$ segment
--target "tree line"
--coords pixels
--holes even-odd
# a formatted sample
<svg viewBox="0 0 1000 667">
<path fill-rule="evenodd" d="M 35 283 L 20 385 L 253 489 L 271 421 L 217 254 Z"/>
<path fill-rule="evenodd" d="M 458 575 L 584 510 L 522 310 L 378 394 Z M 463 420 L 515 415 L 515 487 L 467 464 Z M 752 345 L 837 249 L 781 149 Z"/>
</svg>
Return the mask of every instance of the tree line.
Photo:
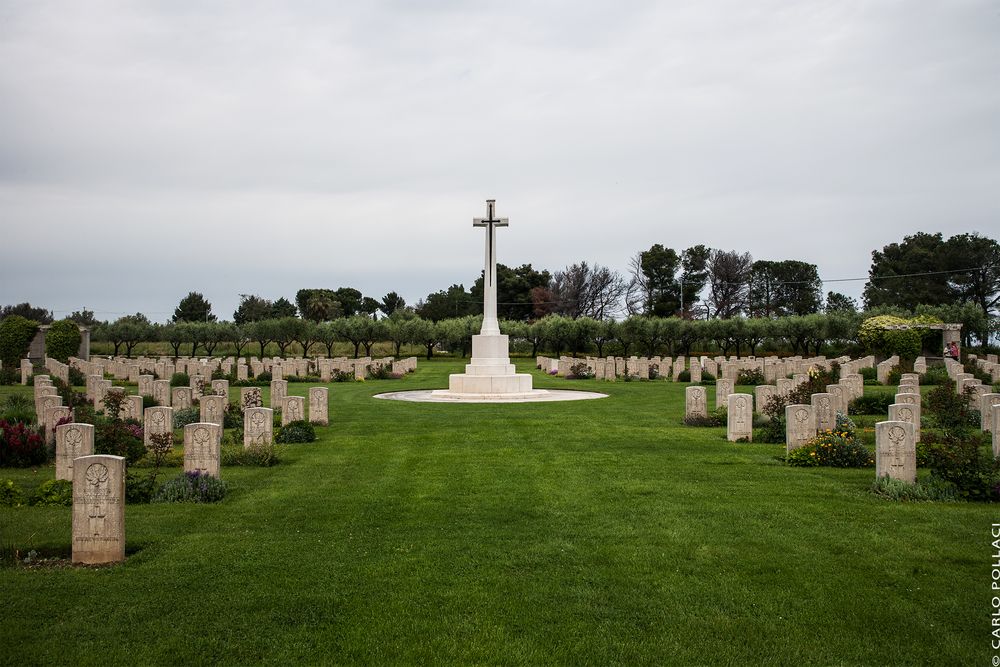
<svg viewBox="0 0 1000 667">
<path fill-rule="evenodd" d="M 501 331 L 510 336 L 513 348 L 525 354 L 593 354 L 597 356 L 640 354 L 650 356 L 718 352 L 726 355 L 758 354 L 765 350 L 811 355 L 860 351 L 864 346 L 858 334 L 861 321 L 875 315 L 890 314 L 908 318 L 919 314 L 943 321 L 962 323 L 966 344 L 971 343 L 971 332 L 990 324 L 978 308 L 968 304 L 956 306 L 920 306 L 913 311 L 882 307 L 864 313 L 838 312 L 775 317 L 693 320 L 671 317 L 635 315 L 619 320 L 549 315 L 533 321 L 501 319 Z M 140 314 L 97 325 L 92 332 L 93 340 L 111 344 L 114 354 L 132 355 L 139 343 L 166 342 L 175 355 L 212 355 L 220 345 L 226 345 L 227 354 L 264 356 L 267 349 L 275 349 L 284 357 L 294 348 L 296 354 L 333 357 L 336 344 L 347 343 L 355 356 L 372 355 L 375 344 L 389 344 L 398 357 L 405 346 L 418 346 L 428 359 L 440 350 L 465 357 L 471 350 L 471 337 L 480 330 L 482 315 L 469 315 L 432 321 L 405 309 L 376 320 L 362 313 L 321 323 L 297 317 L 273 318 L 240 324 L 229 322 L 174 322 L 156 325 Z"/>
<path fill-rule="evenodd" d="M 744 318 L 748 321 L 840 313 L 856 314 L 860 308 L 852 298 L 832 290 L 823 295 L 823 283 L 815 264 L 796 260 L 754 260 L 749 253 L 697 245 L 679 251 L 656 243 L 632 257 L 627 275 L 603 266 L 582 261 L 553 272 L 533 268 L 530 264 L 513 267 L 497 264 L 498 316 L 513 322 L 532 323 L 551 316 L 621 323 L 636 316 L 702 321 Z M 983 317 L 969 318 L 964 333 L 985 345 L 990 338 L 1000 295 L 1000 247 L 995 240 L 975 234 L 959 234 L 946 239 L 942 235 L 920 232 L 872 252 L 872 262 L 862 300 L 866 311 L 897 308 L 912 312 L 923 306 L 960 308 L 967 305 L 978 309 Z M 481 273 L 468 290 L 462 283 L 431 293 L 410 307 L 396 291 L 375 299 L 352 287 L 299 289 L 293 299 L 269 300 L 255 294 L 241 294 L 231 325 L 241 325 L 297 319 L 311 324 L 338 323 L 332 329 L 359 328 L 359 318 L 418 320 L 439 323 L 482 314 L 483 278 Z M 182 298 L 164 332 L 183 331 L 189 343 L 209 350 L 218 334 L 196 333 L 197 327 L 170 327 L 183 324 L 211 324 L 219 321 L 209 302 L 197 291 Z M 101 323 L 86 309 L 72 313 L 68 319 L 109 333 L 107 340 L 128 349 L 143 327 L 154 327 L 143 314 L 129 315 L 112 322 Z M 52 322 L 51 312 L 26 303 L 0 308 L 0 319 L 15 314 L 40 323 Z M 168 342 L 178 344 L 174 333 Z"/>
</svg>

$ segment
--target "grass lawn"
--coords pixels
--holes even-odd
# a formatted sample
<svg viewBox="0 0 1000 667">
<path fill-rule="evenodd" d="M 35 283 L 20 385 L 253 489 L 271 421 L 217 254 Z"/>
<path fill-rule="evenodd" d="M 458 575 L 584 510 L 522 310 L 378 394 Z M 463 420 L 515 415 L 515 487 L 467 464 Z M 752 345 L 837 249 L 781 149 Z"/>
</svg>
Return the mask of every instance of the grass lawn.
<svg viewBox="0 0 1000 667">
<path fill-rule="evenodd" d="M 330 385 L 331 421 L 315 443 L 283 446 L 281 464 L 273 468 L 223 468 L 231 493 L 220 505 L 130 505 L 125 512 L 129 559 L 122 565 L 97 569 L 0 569 L 0 662 L 13 664 L 368 663 L 770 664 L 988 664 L 990 653 L 990 523 L 1000 521 L 996 506 L 955 503 L 896 504 L 868 494 L 875 471 L 789 468 L 776 459 L 784 445 L 727 443 L 722 428 L 683 428 L 683 385 L 559 380 L 536 374 L 536 387 L 595 389 L 612 395 L 597 401 L 512 405 L 440 405 L 372 400 L 381 391 L 445 387 L 461 361 L 420 361 L 418 372 L 403 380 Z M 70 508 L 0 508 L 0 547 L 69 554 Z M 0 472 L 26 486 L 52 478 L 54 467 Z M 309 385 L 290 383 L 290 394 L 305 395 Z"/>
</svg>

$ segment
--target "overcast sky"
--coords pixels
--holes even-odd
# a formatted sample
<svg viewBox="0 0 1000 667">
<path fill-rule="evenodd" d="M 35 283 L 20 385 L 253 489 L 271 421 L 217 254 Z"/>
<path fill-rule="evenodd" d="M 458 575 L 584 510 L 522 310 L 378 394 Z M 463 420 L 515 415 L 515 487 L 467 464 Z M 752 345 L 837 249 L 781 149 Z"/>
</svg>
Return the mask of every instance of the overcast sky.
<svg viewBox="0 0 1000 667">
<path fill-rule="evenodd" d="M 512 224 L 497 235 L 500 262 L 555 270 L 582 259 L 626 271 L 631 255 L 658 242 L 679 250 L 694 244 L 749 251 L 757 259 L 799 259 L 816 263 L 824 280 L 866 276 L 872 250 L 918 230 L 998 235 L 1000 204 L 1000 5 L 994 1 L 880 2 L 470 2 L 59 2 L 0 0 L 0 303 L 32 302 L 63 314 L 87 306 L 102 320 L 140 311 L 162 322 L 187 292 L 202 291 L 220 318 L 230 319 L 241 292 L 293 299 L 298 288 L 352 286 L 375 298 L 395 289 L 411 303 L 453 283 L 471 284 L 482 268 L 482 231 L 470 227 L 490 197 Z M 828 284 L 827 288 L 859 295 L 864 282 Z"/>
</svg>

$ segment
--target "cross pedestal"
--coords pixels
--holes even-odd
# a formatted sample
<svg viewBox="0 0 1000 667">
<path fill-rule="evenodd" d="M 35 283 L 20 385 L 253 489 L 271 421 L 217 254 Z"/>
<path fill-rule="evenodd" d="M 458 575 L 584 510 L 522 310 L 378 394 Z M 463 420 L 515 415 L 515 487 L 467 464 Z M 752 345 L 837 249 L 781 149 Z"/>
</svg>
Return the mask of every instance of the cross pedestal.
<svg viewBox="0 0 1000 667">
<path fill-rule="evenodd" d="M 500 333 L 497 315 L 496 252 L 495 234 L 496 228 L 508 226 L 508 218 L 495 218 L 495 200 L 487 200 L 487 217 L 474 219 L 473 226 L 486 228 L 486 244 L 484 276 L 484 316 L 480 334 L 472 336 L 472 360 L 466 366 L 464 374 L 452 374 L 449 378 L 449 390 L 433 392 L 438 396 L 460 398 L 472 396 L 486 397 L 495 396 L 508 398 L 520 395 L 530 396 L 534 394 L 532 387 L 532 376 L 528 374 L 517 374 L 509 358 L 509 337 Z"/>
</svg>

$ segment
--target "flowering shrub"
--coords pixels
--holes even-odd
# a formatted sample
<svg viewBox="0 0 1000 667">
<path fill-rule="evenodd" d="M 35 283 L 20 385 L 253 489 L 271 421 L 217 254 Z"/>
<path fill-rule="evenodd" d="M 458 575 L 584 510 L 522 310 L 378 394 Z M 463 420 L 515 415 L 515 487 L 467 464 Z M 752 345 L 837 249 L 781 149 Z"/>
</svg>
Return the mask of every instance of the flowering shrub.
<svg viewBox="0 0 1000 667">
<path fill-rule="evenodd" d="M 858 440 L 854 421 L 838 412 L 835 428 L 826 430 L 803 446 L 790 452 L 786 458 L 788 464 L 794 466 L 864 467 L 874 466 L 874 455 Z"/>
<path fill-rule="evenodd" d="M 21 422 L 8 422 L 0 419 L 0 466 L 13 467 L 29 467 L 44 463 L 47 457 L 44 439 L 37 431 Z"/>
<path fill-rule="evenodd" d="M 198 471 L 190 471 L 182 474 L 164 483 L 153 499 L 153 502 L 192 502 L 201 503 L 216 502 L 223 499 L 227 490 L 227 485 L 222 480 L 210 475 L 203 475 Z"/>
<path fill-rule="evenodd" d="M 762 370 L 758 368 L 754 368 L 752 369 L 744 369 L 739 372 L 735 384 L 737 385 L 752 386 L 756 386 L 765 384 L 765 378 Z"/>
<path fill-rule="evenodd" d="M 331 374 L 331 378 L 333 382 L 354 382 L 355 378 L 354 373 L 349 371 L 343 371 L 338 369 L 334 369 Z"/>
<path fill-rule="evenodd" d="M 591 379 L 596 376 L 586 363 L 582 362 L 571 366 L 569 375 L 567 375 L 567 379 Z"/>
</svg>

